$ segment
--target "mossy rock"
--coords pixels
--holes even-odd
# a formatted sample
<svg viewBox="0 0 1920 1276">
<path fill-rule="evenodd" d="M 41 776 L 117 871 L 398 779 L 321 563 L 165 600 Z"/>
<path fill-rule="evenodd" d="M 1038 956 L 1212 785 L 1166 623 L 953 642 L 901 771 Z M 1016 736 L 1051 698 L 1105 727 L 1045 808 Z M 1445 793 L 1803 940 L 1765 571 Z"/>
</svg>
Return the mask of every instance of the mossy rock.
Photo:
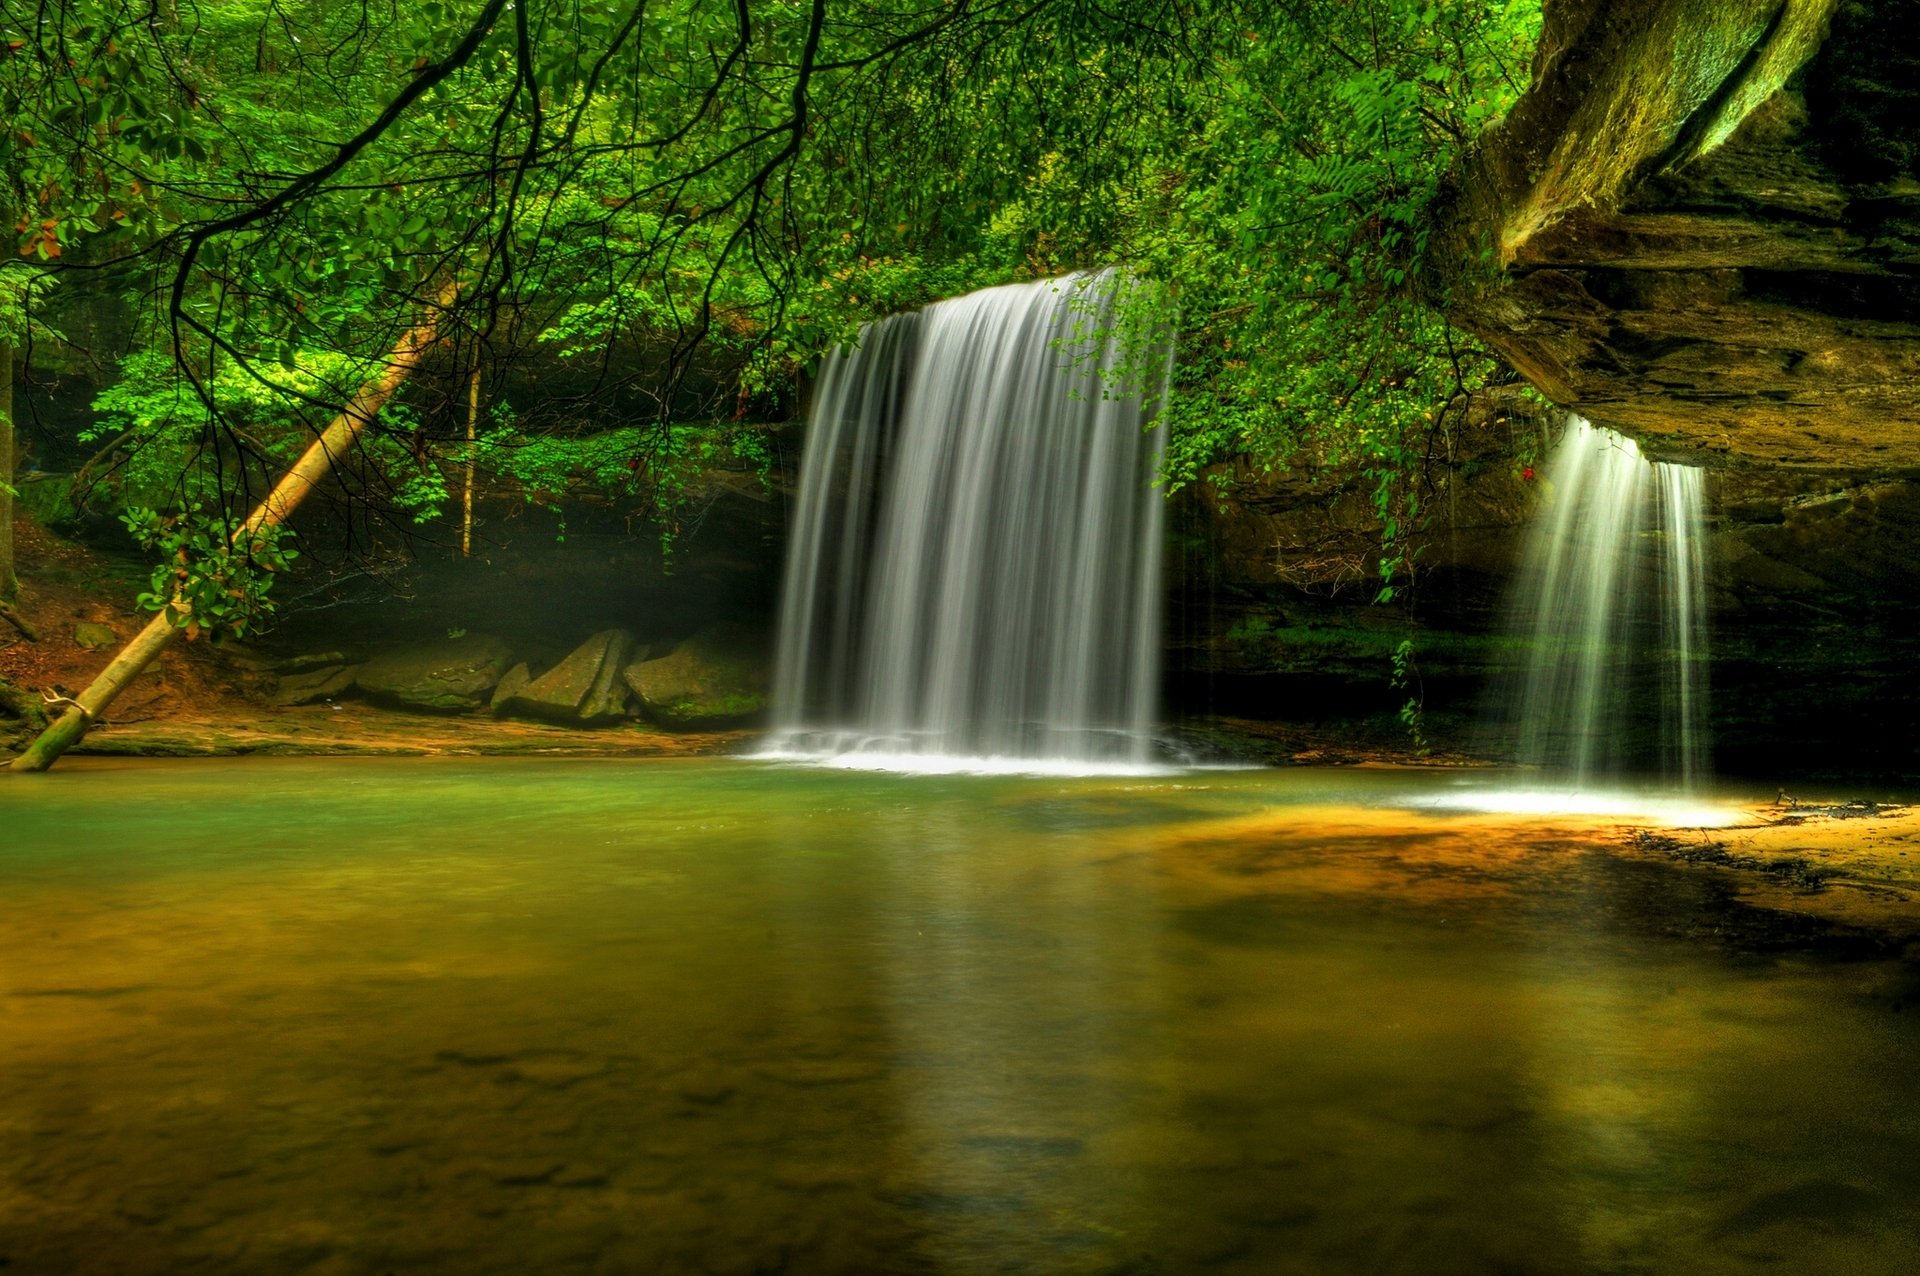
<svg viewBox="0 0 1920 1276">
<path fill-rule="evenodd" d="M 531 680 L 529 665 L 523 661 L 514 665 L 501 679 L 493 691 L 489 707 L 494 716 L 499 717 L 507 714 L 514 699 Z"/>
<path fill-rule="evenodd" d="M 470 710 L 484 705 L 490 692 L 513 662 L 513 651 L 500 638 L 480 633 L 413 644 L 378 654 L 360 667 L 353 681 L 371 697 L 415 708 L 449 711 Z"/>
<path fill-rule="evenodd" d="M 38 733 L 46 729 L 48 722 L 40 699 L 33 693 L 0 677 L 0 749 L 11 750 L 24 749 Z"/>
<path fill-rule="evenodd" d="M 546 673 L 526 681 L 508 697 L 495 697 L 495 712 L 521 714 L 574 724 L 589 725 L 610 722 L 628 716 L 628 694 L 620 676 L 638 648 L 634 635 L 624 629 L 609 629 L 593 635 Z"/>
<path fill-rule="evenodd" d="M 297 674 L 319 669 L 349 666 L 353 663 L 344 652 L 337 651 L 324 651 L 298 654 L 270 662 L 270 669 L 283 676 Z"/>
<path fill-rule="evenodd" d="M 358 671 L 358 666 L 333 665 L 294 672 L 278 678 L 275 690 L 269 697 L 269 703 L 281 707 L 291 707 L 339 699 L 355 687 Z"/>
<path fill-rule="evenodd" d="M 75 625 L 73 632 L 73 640 L 77 646 L 89 650 L 97 650 L 118 645 L 121 641 L 118 635 L 106 625 L 94 622 L 82 622 Z"/>
<path fill-rule="evenodd" d="M 41 473 L 30 473 L 21 476 L 17 484 L 15 501 L 35 522 L 44 527 L 63 528 L 71 526 L 78 516 L 78 508 L 74 496 L 74 481 L 71 476 Z"/>
<path fill-rule="evenodd" d="M 628 664 L 623 678 L 640 701 L 648 717 L 665 728 L 684 730 L 715 729 L 745 724 L 765 712 L 770 678 L 764 637 L 743 627 L 729 625 L 713 627 L 680 643 L 665 657 Z"/>
</svg>

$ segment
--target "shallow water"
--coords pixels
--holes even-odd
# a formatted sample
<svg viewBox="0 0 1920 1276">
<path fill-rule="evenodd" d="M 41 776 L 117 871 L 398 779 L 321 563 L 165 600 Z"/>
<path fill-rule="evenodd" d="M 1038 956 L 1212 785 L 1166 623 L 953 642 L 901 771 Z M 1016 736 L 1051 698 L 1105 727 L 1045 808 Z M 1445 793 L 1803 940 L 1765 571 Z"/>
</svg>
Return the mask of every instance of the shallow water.
<svg viewBox="0 0 1920 1276">
<path fill-rule="evenodd" d="M 0 1263 L 8 1273 L 717 1272 L 1077 1273 L 1910 1272 L 1920 1257 L 1920 982 L 1914 971 L 1732 903 L 1711 878 L 1594 852 L 1592 824 L 1383 809 L 1388 798 L 1448 788 L 1444 777 L 1362 771 L 1217 773 L 1155 779 L 910 778 L 727 761 L 327 761 L 85 766 L 0 784 Z"/>
</svg>

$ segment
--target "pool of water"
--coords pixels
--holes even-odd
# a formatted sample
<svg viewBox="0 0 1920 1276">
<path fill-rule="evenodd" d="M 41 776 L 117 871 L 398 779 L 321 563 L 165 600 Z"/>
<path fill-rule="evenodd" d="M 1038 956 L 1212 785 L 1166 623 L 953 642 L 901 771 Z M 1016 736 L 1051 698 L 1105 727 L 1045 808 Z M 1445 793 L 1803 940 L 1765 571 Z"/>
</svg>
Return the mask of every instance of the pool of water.
<svg viewBox="0 0 1920 1276">
<path fill-rule="evenodd" d="M 1911 966 L 1736 903 L 1713 878 L 1595 850 L 1610 830 L 1537 813 L 1472 814 L 1427 800 L 1458 789 L 1450 777 L 1388 772 L 1225 772 L 1139 778 L 905 777 L 733 761 L 265 761 L 80 765 L 0 783 L 0 1268 L 15 1273 L 1251 1273 L 1910 1272 L 1920 1263 L 1920 978 Z"/>
</svg>

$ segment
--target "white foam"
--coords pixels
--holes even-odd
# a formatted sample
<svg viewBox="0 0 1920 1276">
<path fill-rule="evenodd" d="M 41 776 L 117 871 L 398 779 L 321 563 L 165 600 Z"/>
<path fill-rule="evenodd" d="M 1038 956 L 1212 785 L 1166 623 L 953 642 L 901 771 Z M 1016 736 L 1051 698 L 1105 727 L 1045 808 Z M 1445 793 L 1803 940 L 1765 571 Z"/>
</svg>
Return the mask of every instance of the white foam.
<svg viewBox="0 0 1920 1276">
<path fill-rule="evenodd" d="M 747 756 L 753 760 L 773 761 L 830 769 L 926 776 L 974 775 L 1077 778 L 1112 777 L 1164 777 L 1179 774 L 1187 768 L 1121 761 L 1103 762 L 1075 759 L 1008 756 L 975 756 L 893 751 L 814 752 L 777 748 L 771 748 Z"/>
<path fill-rule="evenodd" d="M 1637 793 L 1614 790 L 1550 790 L 1534 788 L 1466 790 L 1449 793 L 1413 796 L 1397 800 L 1394 804 L 1416 809 L 1448 810 L 1473 813 L 1545 816 L 1562 815 L 1616 817 L 1679 827 L 1724 827 L 1744 822 L 1750 818 L 1742 809 L 1704 802 L 1695 797 Z"/>
</svg>

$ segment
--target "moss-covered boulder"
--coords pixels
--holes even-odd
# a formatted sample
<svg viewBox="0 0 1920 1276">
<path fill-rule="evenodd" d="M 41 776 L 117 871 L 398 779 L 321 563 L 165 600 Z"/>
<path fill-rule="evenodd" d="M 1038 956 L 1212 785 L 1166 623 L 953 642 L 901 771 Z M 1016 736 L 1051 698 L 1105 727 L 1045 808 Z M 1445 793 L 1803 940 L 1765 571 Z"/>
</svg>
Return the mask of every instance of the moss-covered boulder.
<svg viewBox="0 0 1920 1276">
<path fill-rule="evenodd" d="M 506 715 L 513 700 L 531 680 L 530 666 L 523 661 L 513 666 L 502 678 L 493 691 L 490 702 L 490 710 L 497 717 Z"/>
<path fill-rule="evenodd" d="M 628 691 L 620 676 L 640 647 L 634 635 L 624 629 L 609 629 L 593 635 L 546 673 L 529 680 L 501 703 L 497 697 L 496 711 L 584 725 L 601 724 L 628 716 Z"/>
<path fill-rule="evenodd" d="M 42 527 L 63 528 L 70 526 L 78 516 L 79 509 L 75 496 L 75 481 L 71 475 L 60 475 L 41 472 L 29 472 L 20 476 L 17 483 L 16 505 Z"/>
<path fill-rule="evenodd" d="M 741 725 L 765 712 L 770 681 L 765 637 L 743 627 L 728 625 L 711 628 L 682 642 L 663 658 L 635 662 L 625 667 L 624 680 L 641 703 L 647 716 L 659 725 L 673 729 L 707 729 Z"/>
<path fill-rule="evenodd" d="M 369 696 L 408 707 L 447 711 L 462 711 L 481 707 L 513 661 L 513 652 L 504 641 L 491 635 L 467 634 L 395 648 L 369 659 L 355 674 L 355 684 Z"/>
<path fill-rule="evenodd" d="M 47 727 L 48 723 L 41 701 L 31 692 L 0 678 L 0 749 L 11 750 L 25 748 L 32 738 Z"/>
<path fill-rule="evenodd" d="M 359 668 L 337 664 L 302 670 L 279 676 L 268 702 L 279 707 L 291 707 L 333 700 L 342 697 L 354 689 Z"/>
<path fill-rule="evenodd" d="M 345 653 L 336 650 L 301 653 L 271 661 L 270 669 L 283 677 L 325 668 L 337 668 L 350 666 L 354 663 Z"/>
<path fill-rule="evenodd" d="M 82 622 L 74 625 L 73 638 L 75 645 L 87 650 L 96 650 L 117 646 L 121 640 L 114 630 L 103 624 L 95 622 Z"/>
</svg>

